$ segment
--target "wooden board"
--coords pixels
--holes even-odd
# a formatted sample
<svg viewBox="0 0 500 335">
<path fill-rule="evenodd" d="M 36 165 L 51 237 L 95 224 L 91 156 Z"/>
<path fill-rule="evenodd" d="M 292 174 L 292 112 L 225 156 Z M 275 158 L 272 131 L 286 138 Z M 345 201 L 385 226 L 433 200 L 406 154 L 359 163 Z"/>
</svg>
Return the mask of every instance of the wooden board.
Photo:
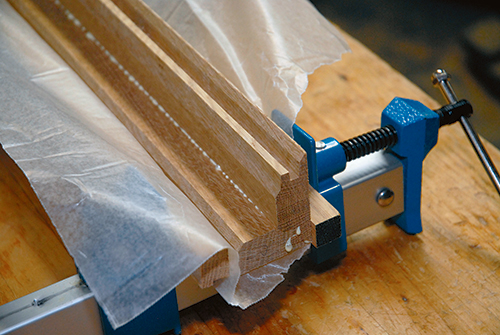
<svg viewBox="0 0 500 335">
<path fill-rule="evenodd" d="M 1 305 L 76 274 L 76 270 L 73 260 L 69 255 L 58 236 L 54 231 L 51 223 L 34 193 L 22 174 L 13 161 L 12 161 L 1 148 L 0 153 L 0 288 L 0 305 Z"/>
<path fill-rule="evenodd" d="M 499 276 L 500 254 L 500 201 L 458 124 L 441 129 L 438 146 L 432 150 L 424 164 L 422 210 L 424 233 L 413 236 L 406 235 L 399 228 L 381 223 L 348 237 L 348 254 L 339 266 L 328 264 L 318 267 L 305 259 L 293 265 L 286 279 L 268 298 L 244 311 L 227 305 L 220 297 L 216 296 L 181 312 L 183 334 L 398 334 L 402 333 L 461 334 L 495 334 L 500 330 L 500 281 Z M 320 69 L 310 77 L 310 84 L 304 96 L 304 109 L 299 116 L 299 125 L 318 139 L 330 136 L 343 140 L 378 127 L 381 111 L 395 95 L 416 99 L 431 107 L 438 107 L 437 103 L 357 42 L 348 37 L 353 53 L 344 56 L 341 62 Z M 7 301 L 19 284 L 25 292 L 55 281 L 53 272 L 72 265 L 72 261 L 56 255 L 56 251 L 51 251 L 51 257 L 38 257 L 52 245 L 44 237 L 52 231 L 40 232 L 35 229 L 18 230 L 22 244 L 0 237 L 0 301 Z M 22 226 L 37 219 L 41 227 L 46 227 L 18 184 L 2 169 L 0 181 L 3 196 L 0 200 L 0 232 L 11 229 L 13 221 Z M 26 271 L 11 271 L 15 276 L 15 283 L 5 286 L 6 266 L 24 261 Z M 500 152 L 486 143 L 495 163 L 500 166 Z M 7 257 L 6 249 L 23 255 L 14 259 Z M 5 200 L 18 198 L 13 202 Z"/>
<path fill-rule="evenodd" d="M 141 29 L 110 0 L 47 1 L 11 0 L 14 6 L 55 50 L 65 59 L 132 133 L 166 173 L 195 204 L 219 232 L 240 255 L 240 269 L 243 274 L 287 255 L 286 242 L 292 237 L 293 250 L 314 239 L 314 226 L 310 220 L 310 215 L 306 155 L 301 148 L 244 97 L 174 32 L 139 1 L 118 1 L 140 25 Z M 222 269 L 213 271 L 209 269 L 198 273 L 211 275 L 207 282 L 213 282 L 213 276 L 227 274 L 227 252 L 225 257 L 216 257 L 209 263 Z M 294 234 L 299 226 L 302 234 Z"/>
</svg>

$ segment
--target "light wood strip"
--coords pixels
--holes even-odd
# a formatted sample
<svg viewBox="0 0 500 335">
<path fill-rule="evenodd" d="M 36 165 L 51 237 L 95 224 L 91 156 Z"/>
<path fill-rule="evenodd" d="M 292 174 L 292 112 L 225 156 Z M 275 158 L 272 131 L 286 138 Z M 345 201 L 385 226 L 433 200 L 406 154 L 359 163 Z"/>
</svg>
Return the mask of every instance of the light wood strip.
<svg viewBox="0 0 500 335">
<path fill-rule="evenodd" d="M 245 273 L 286 255 L 285 244 L 299 226 L 304 226 L 304 233 L 296 238 L 295 247 L 313 239 L 310 221 L 306 160 L 303 151 L 295 144 L 291 145 L 299 159 L 292 162 L 282 145 L 269 153 L 248 131 L 259 133 L 261 143 L 266 143 L 260 123 L 269 129 L 273 124 L 254 107 L 246 130 L 230 115 L 116 6 L 109 0 L 54 1 L 49 0 L 37 2 L 12 0 L 13 4 L 79 74 L 127 127 L 165 171 L 202 211 L 233 248 L 241 252 L 240 269 Z M 295 180 L 279 160 L 286 163 L 293 172 Z M 284 135 L 279 129 L 275 134 Z M 293 143 L 288 137 L 286 143 Z M 275 138 L 270 142 L 278 143 Z"/>
<path fill-rule="evenodd" d="M 116 5 L 146 34 L 194 80 L 244 128 L 252 134 L 256 140 L 280 162 L 290 173 L 292 179 L 296 178 L 301 172 L 297 169 L 298 165 L 304 158 L 304 151 L 270 120 L 261 116 L 262 111 L 254 105 L 233 85 L 209 63 L 180 36 L 161 18 L 155 13 L 141 0 L 112 0 Z"/>
<path fill-rule="evenodd" d="M 314 265 L 306 258 L 293 265 L 286 278 L 266 299 L 244 311 L 227 305 L 222 298 L 216 296 L 181 312 L 183 334 L 229 334 L 234 333 L 269 334 L 340 334 L 439 333 L 468 334 L 497 333 L 500 301 L 499 253 L 500 227 L 500 200 L 458 125 L 441 129 L 439 143 L 430 153 L 424 164 L 422 203 L 423 233 L 413 236 L 406 235 L 396 227 L 380 223 L 348 237 L 348 256 L 339 264 Z M 318 139 L 331 136 L 343 140 L 378 127 L 381 111 L 395 95 L 416 99 L 433 108 L 440 106 L 363 46 L 347 36 L 354 54 L 345 55 L 341 62 L 320 69 L 310 77 L 310 84 L 304 98 L 304 109 L 299 116 L 299 125 Z M 25 216 L 34 221 L 38 217 L 36 212 L 25 210 L 30 207 L 16 184 L 0 177 L 0 183 L 23 199 L 17 207 L 0 199 L 1 212 Z M 23 278 L 23 271 L 16 274 L 26 287 L 30 280 L 53 280 L 40 266 L 31 270 L 32 278 Z M 0 255 L 6 250 L 31 247 L 26 245 L 1 244 Z M 37 255 L 26 253 L 23 262 L 48 262 L 47 258 L 35 260 Z M 486 143 L 495 163 L 500 164 L 500 152 Z M 0 292 L 1 301 L 8 300 L 12 290 L 2 285 Z M 0 220 L 0 229 L 6 229 L 10 221 Z M 47 240 L 38 240 L 39 247 L 46 250 Z M 54 267 L 63 268 L 64 262 L 60 260 Z M 39 233 L 35 230 L 25 230 L 26 234 Z M 15 222 L 24 223 L 23 219 L 16 218 Z"/>
</svg>

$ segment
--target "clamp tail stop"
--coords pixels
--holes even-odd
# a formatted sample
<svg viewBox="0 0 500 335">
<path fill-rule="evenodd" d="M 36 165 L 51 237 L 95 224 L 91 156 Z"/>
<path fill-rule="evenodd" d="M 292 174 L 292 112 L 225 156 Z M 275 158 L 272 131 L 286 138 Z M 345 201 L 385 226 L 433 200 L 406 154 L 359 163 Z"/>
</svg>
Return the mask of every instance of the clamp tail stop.
<svg viewBox="0 0 500 335">
<path fill-rule="evenodd" d="M 399 98 L 395 98 L 382 112 L 382 125 L 386 126 L 391 125 L 395 128 L 398 135 L 398 142 L 389 150 L 403 162 L 404 184 L 404 211 L 399 217 L 395 218 L 396 224 L 409 234 L 416 234 L 422 231 L 421 215 L 420 211 L 421 203 L 422 171 L 422 167 L 423 161 L 428 153 L 437 144 L 439 125 L 439 115 L 419 102 L 412 100 Z"/>
</svg>

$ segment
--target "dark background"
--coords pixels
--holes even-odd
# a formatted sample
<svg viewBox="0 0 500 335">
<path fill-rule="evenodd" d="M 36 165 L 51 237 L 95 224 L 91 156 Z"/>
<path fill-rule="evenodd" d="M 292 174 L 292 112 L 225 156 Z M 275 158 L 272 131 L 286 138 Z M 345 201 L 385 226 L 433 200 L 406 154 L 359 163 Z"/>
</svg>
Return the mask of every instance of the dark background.
<svg viewBox="0 0 500 335">
<path fill-rule="evenodd" d="M 380 0 L 312 0 L 312 2 L 323 15 L 373 51 L 442 104 L 446 103 L 439 90 L 433 87 L 430 78 L 431 74 L 438 68 L 443 68 L 452 75 L 452 84 L 459 99 L 464 98 L 469 100 L 475 108 L 471 120 L 476 129 L 481 135 L 500 148 L 500 6 L 493 1 L 432 1 L 428 0 L 414 1 Z"/>
</svg>

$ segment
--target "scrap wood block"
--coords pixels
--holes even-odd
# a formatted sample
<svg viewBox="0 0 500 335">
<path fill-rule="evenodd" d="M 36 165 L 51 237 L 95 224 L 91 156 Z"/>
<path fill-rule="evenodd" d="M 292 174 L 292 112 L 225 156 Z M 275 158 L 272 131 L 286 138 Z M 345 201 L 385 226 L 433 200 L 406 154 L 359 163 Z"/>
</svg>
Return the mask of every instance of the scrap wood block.
<svg viewBox="0 0 500 335">
<path fill-rule="evenodd" d="M 309 197 L 311 209 L 311 221 L 315 227 L 313 230 L 313 238 L 312 243 L 315 247 L 319 247 L 325 245 L 341 236 L 340 214 L 326 199 L 317 192 L 314 188 L 310 187 L 309 192 Z"/>
<path fill-rule="evenodd" d="M 211 257 L 194 272 L 193 275 L 197 282 L 200 288 L 207 288 L 213 286 L 216 281 L 223 278 L 227 278 L 229 275 L 229 271 L 230 269 L 229 264 L 228 249 L 223 249 Z"/>
<path fill-rule="evenodd" d="M 157 162 L 162 169 L 195 204 L 232 247 L 239 252 L 241 274 L 245 273 L 286 255 L 285 244 L 290 239 L 294 248 L 313 240 L 315 226 L 310 219 L 310 204 L 306 156 L 303 150 L 246 98 L 161 19 L 139 0 L 11 0 L 9 1 L 80 76 L 122 122 Z M 224 274 L 225 261 L 218 257 L 217 265 L 211 260 L 210 266 L 221 266 L 220 271 L 201 271 L 212 276 L 204 281 L 209 283 L 218 279 L 213 274 Z"/>
</svg>

